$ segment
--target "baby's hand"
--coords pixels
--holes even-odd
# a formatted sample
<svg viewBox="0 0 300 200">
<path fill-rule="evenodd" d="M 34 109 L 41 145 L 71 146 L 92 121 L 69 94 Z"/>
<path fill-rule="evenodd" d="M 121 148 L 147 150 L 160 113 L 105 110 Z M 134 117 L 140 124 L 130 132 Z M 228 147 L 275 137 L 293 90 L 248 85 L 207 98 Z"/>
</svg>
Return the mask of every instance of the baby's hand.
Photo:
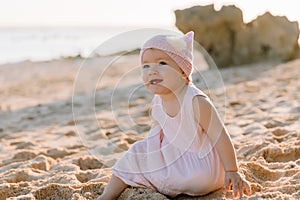
<svg viewBox="0 0 300 200">
<path fill-rule="evenodd" d="M 250 195 L 251 193 L 251 189 L 247 181 L 243 179 L 241 175 L 237 172 L 232 172 L 228 171 L 226 172 L 225 173 L 225 186 L 226 190 L 230 190 L 232 185 L 233 192 L 235 197 L 237 197 L 241 198 L 243 195 L 243 190 L 245 187 L 247 195 Z"/>
</svg>

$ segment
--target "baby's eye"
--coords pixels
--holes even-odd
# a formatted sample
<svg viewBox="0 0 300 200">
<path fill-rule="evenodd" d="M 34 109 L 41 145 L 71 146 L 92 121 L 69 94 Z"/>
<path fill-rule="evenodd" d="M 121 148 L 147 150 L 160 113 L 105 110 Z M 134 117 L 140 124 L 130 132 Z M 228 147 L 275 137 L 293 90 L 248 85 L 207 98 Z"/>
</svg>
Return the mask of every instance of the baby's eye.
<svg viewBox="0 0 300 200">
<path fill-rule="evenodd" d="M 150 67 L 150 65 L 143 65 L 144 70 L 145 69 Z"/>
<path fill-rule="evenodd" d="M 163 61 L 159 62 L 159 65 L 167 65 L 167 63 Z"/>
</svg>

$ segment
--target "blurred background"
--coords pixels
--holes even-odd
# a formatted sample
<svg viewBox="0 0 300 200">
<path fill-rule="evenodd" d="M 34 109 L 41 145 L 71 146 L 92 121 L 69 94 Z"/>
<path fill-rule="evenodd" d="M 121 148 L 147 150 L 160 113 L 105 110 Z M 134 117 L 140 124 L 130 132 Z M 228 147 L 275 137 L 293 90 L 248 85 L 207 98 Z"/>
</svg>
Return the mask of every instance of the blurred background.
<svg viewBox="0 0 300 200">
<path fill-rule="evenodd" d="M 175 10 L 188 8 L 197 5 L 205 5 L 214 4 L 215 10 L 220 10 L 223 5 L 234 5 L 243 11 L 243 22 L 247 23 L 268 11 L 273 15 L 285 16 L 291 21 L 300 21 L 300 15 L 298 11 L 297 1 L 291 0 L 275 0 L 271 1 L 263 0 L 244 1 L 238 0 L 168 0 L 161 1 L 157 0 L 148 1 L 132 0 L 121 1 L 115 0 L 108 1 L 99 0 L 0 0 L 0 64 L 12 63 L 26 60 L 35 61 L 44 61 L 64 57 L 88 57 L 93 50 L 104 41 L 122 32 L 136 29 L 147 28 L 161 28 L 179 31 L 175 25 Z M 131 49 L 138 48 L 132 45 Z M 121 51 L 126 49 L 118 49 Z"/>
</svg>

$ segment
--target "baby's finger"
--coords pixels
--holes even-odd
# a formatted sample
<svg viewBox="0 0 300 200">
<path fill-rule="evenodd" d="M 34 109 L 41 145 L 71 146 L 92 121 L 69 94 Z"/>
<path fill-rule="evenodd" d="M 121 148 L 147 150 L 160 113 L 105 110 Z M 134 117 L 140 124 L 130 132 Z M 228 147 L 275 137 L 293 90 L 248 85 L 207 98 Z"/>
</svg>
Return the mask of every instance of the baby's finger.
<svg viewBox="0 0 300 200">
<path fill-rule="evenodd" d="M 241 181 L 237 181 L 234 187 L 234 191 L 232 192 L 234 192 L 234 196 L 237 197 L 241 198 L 243 194 L 243 185 Z"/>
<path fill-rule="evenodd" d="M 243 195 L 243 183 L 241 182 L 239 182 L 239 186 L 238 190 L 239 194 L 239 198 L 241 198 Z"/>
<path fill-rule="evenodd" d="M 234 182 L 232 186 L 233 186 L 233 193 L 236 198 L 238 195 L 239 190 L 239 186 L 238 182 Z"/>
<path fill-rule="evenodd" d="M 226 189 L 226 190 L 230 190 L 231 184 L 231 182 L 229 178 L 226 178 L 225 181 L 224 185 Z"/>
<path fill-rule="evenodd" d="M 249 184 L 247 183 L 249 182 L 243 181 L 243 187 L 245 187 L 247 195 L 251 195 L 251 188 Z"/>
</svg>

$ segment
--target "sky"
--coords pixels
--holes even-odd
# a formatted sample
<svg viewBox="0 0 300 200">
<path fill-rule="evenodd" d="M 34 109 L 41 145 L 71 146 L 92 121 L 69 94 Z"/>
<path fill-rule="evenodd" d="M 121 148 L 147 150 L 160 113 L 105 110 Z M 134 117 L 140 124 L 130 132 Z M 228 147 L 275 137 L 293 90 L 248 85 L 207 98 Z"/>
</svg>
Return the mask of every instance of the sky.
<svg viewBox="0 0 300 200">
<path fill-rule="evenodd" d="M 175 19 L 174 10 L 187 8 L 196 5 L 203 5 L 214 4 L 217 11 L 224 5 L 235 5 L 243 11 L 244 21 L 248 22 L 256 18 L 257 15 L 261 15 L 267 11 L 274 15 L 286 16 L 291 21 L 298 21 L 300 24 L 300 14 L 297 0 L 211 0 L 123 0 L 0 0 L 0 27 L 10 27 L 19 26 L 23 27 L 30 26 L 111 26 L 115 27 L 122 26 L 153 27 L 171 27 L 175 25 Z"/>
</svg>

